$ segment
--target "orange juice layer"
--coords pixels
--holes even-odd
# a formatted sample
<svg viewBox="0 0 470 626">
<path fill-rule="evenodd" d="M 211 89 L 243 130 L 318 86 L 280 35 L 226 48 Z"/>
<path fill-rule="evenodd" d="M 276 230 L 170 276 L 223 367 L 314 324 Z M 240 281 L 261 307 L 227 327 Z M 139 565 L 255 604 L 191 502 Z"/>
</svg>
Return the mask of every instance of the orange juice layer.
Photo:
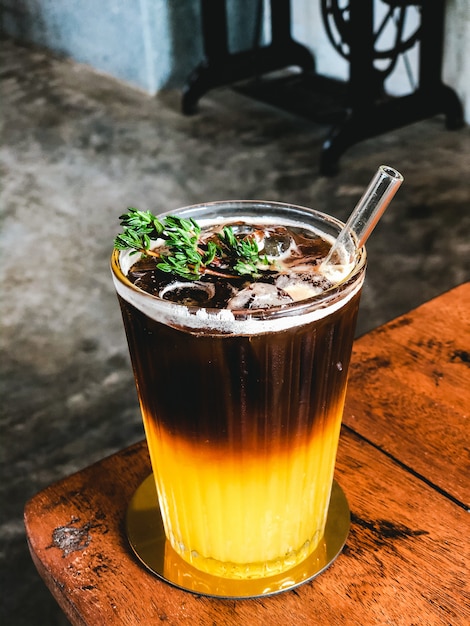
<svg viewBox="0 0 470 626">
<path fill-rule="evenodd" d="M 307 557 L 317 546 L 323 535 L 331 490 L 340 424 L 340 414 L 324 424 L 309 441 L 287 451 L 283 448 L 264 450 L 258 455 L 241 451 L 235 452 L 226 447 L 219 451 L 209 444 L 194 446 L 163 431 L 157 433 L 152 421 L 144 420 L 165 530 L 172 546 L 181 557 L 195 567 L 212 574 L 232 578 L 244 578 L 268 576 L 292 567 Z"/>
</svg>

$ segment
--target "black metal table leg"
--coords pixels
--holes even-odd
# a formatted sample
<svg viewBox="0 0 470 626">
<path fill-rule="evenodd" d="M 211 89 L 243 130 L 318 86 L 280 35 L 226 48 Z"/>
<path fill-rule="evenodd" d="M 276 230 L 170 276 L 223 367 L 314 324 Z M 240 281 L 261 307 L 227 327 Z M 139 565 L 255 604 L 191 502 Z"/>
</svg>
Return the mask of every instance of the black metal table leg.
<svg viewBox="0 0 470 626">
<path fill-rule="evenodd" d="M 182 110 L 187 114 L 195 112 L 199 98 L 212 88 L 260 77 L 264 74 L 292 66 L 299 66 L 304 73 L 280 78 L 257 80 L 238 88 L 245 94 L 316 121 L 335 124 L 324 143 L 320 155 L 320 174 L 329 176 L 338 173 L 340 156 L 351 146 L 363 140 L 433 116 L 443 114 L 448 129 L 459 129 L 465 124 L 462 105 L 456 92 L 442 82 L 443 32 L 446 0 L 381 0 L 388 8 L 387 16 L 397 27 L 397 39 L 388 70 L 378 69 L 376 62 L 381 53 L 375 48 L 380 29 L 374 30 L 374 11 L 378 0 L 349 0 L 348 4 L 339 4 L 339 0 L 324 0 L 325 20 L 333 14 L 337 19 L 340 11 L 339 29 L 349 49 L 349 54 L 341 52 L 349 61 L 349 80 L 341 83 L 316 73 L 314 57 L 308 49 L 294 40 L 291 35 L 291 15 L 290 0 L 270 0 L 271 14 L 271 43 L 260 45 L 260 28 L 262 17 L 262 1 L 258 0 L 257 9 L 256 42 L 251 49 L 235 53 L 228 51 L 228 30 L 225 0 L 201 0 L 205 58 L 191 74 L 183 91 Z M 411 94 L 392 98 L 385 91 L 384 83 L 395 64 L 398 55 L 419 42 L 419 61 L 417 86 Z M 403 26 L 406 7 L 414 5 L 420 9 L 421 23 L 413 36 L 401 42 L 398 28 Z M 330 40 L 338 48 L 329 31 Z M 401 11 L 395 20 L 395 10 Z"/>
<path fill-rule="evenodd" d="M 431 99 L 425 90 L 419 90 L 409 95 L 376 103 L 373 108 L 350 111 L 344 122 L 334 127 L 323 144 L 320 156 L 320 173 L 325 176 L 332 176 L 338 173 L 340 156 L 351 146 L 364 140 L 440 114 L 445 113 L 456 125 L 451 127 L 447 125 L 449 129 L 461 128 L 463 124 L 462 111 L 460 103 L 450 88 L 443 85 Z"/>
<path fill-rule="evenodd" d="M 446 127 L 450 130 L 460 129 L 464 124 L 464 115 L 462 105 L 454 90 L 442 83 L 442 68 L 444 33 L 445 7 L 445 0 L 433 0 L 432 4 L 424 1 L 422 9 L 422 32 L 419 69 L 419 85 L 424 95 L 435 101 L 436 113 L 446 115 Z"/>
<path fill-rule="evenodd" d="M 333 127 L 323 145 L 320 156 L 320 173 L 328 177 L 338 173 L 340 156 L 351 146 L 363 140 L 439 114 L 446 115 L 446 125 L 448 129 L 458 129 L 464 125 L 463 108 L 454 90 L 444 84 L 441 79 L 443 46 L 444 0 L 436 0 L 432 2 L 424 2 L 421 11 L 421 30 L 419 60 L 419 87 L 410 95 L 393 98 L 387 97 L 381 89 L 381 84 L 373 64 L 374 43 L 372 39 L 373 0 L 350 0 L 350 71 L 348 99 L 350 104 L 345 120 Z"/>
<path fill-rule="evenodd" d="M 267 45 L 259 45 L 245 51 L 230 53 L 228 46 L 228 36 L 227 13 L 225 0 L 201 0 L 201 13 L 203 29 L 204 51 L 204 59 L 191 74 L 183 89 L 182 112 L 189 115 L 195 112 L 200 98 L 212 88 L 237 82 L 290 66 L 298 66 L 304 70 L 314 69 L 314 58 L 308 49 L 294 40 L 291 35 L 291 13 L 289 0 L 271 0 L 272 35 L 271 42 Z"/>
</svg>

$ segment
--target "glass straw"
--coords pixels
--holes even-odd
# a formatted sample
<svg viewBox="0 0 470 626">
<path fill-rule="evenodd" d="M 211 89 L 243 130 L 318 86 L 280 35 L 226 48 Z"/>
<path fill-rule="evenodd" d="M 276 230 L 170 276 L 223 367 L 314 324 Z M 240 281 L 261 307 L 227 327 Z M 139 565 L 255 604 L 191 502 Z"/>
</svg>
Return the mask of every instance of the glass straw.
<svg viewBox="0 0 470 626">
<path fill-rule="evenodd" d="M 368 238 L 403 181 L 403 176 L 391 166 L 381 165 L 338 236 L 322 264 L 334 264 L 341 263 L 341 250 L 351 250 L 351 232 L 355 250 L 362 247 Z"/>
</svg>

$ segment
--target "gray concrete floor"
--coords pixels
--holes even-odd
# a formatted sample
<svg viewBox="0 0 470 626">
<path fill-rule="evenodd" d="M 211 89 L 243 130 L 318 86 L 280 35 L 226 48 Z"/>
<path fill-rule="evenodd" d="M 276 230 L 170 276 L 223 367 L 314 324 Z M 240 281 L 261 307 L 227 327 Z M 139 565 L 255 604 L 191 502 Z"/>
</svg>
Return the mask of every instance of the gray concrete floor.
<svg viewBox="0 0 470 626">
<path fill-rule="evenodd" d="M 215 199 L 262 198 L 311 206 L 345 219 L 380 163 L 393 165 L 405 175 L 405 182 L 368 244 L 369 267 L 358 326 L 358 336 L 458 284 L 470 277 L 470 129 L 448 132 L 441 118 L 427 120 L 356 145 L 342 157 L 340 173 L 332 179 L 318 176 L 318 152 L 328 129 L 256 102 L 225 88 L 210 93 L 201 100 L 198 116 L 181 116 L 179 92 L 169 92 L 153 98 L 79 65 L 4 41 L 1 48 L 2 119 L 1 288 L 2 451 L 1 514 L 2 623 L 15 626 L 58 625 L 67 622 L 34 569 L 27 548 L 21 516 L 25 501 L 47 485 L 143 437 L 123 330 L 107 262 L 120 213 L 130 205 L 157 211 Z"/>
</svg>

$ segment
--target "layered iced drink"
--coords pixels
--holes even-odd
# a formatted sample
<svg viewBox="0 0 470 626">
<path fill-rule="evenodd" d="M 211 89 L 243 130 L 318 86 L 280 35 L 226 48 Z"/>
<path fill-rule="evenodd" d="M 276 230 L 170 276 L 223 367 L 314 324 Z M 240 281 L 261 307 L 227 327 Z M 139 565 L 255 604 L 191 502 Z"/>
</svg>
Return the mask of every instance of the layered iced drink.
<svg viewBox="0 0 470 626">
<path fill-rule="evenodd" d="M 335 267 L 321 265 L 342 225 L 336 220 L 311 210 L 277 203 L 243 201 L 212 203 L 183 209 L 175 214 L 196 220 L 201 227 L 201 242 L 206 248 L 228 224 L 237 239 L 255 239 L 263 262 L 257 277 L 231 274 L 224 267 L 195 279 L 182 279 L 158 268 L 153 257 L 115 250 L 112 259 L 113 276 L 123 316 L 166 536 L 176 553 L 196 568 L 218 576 L 243 579 L 265 577 L 288 570 L 310 555 L 322 539 L 329 505 L 350 357 L 365 266 L 365 249 L 346 251 Z M 155 240 L 151 247 L 156 250 L 166 242 Z"/>
</svg>

